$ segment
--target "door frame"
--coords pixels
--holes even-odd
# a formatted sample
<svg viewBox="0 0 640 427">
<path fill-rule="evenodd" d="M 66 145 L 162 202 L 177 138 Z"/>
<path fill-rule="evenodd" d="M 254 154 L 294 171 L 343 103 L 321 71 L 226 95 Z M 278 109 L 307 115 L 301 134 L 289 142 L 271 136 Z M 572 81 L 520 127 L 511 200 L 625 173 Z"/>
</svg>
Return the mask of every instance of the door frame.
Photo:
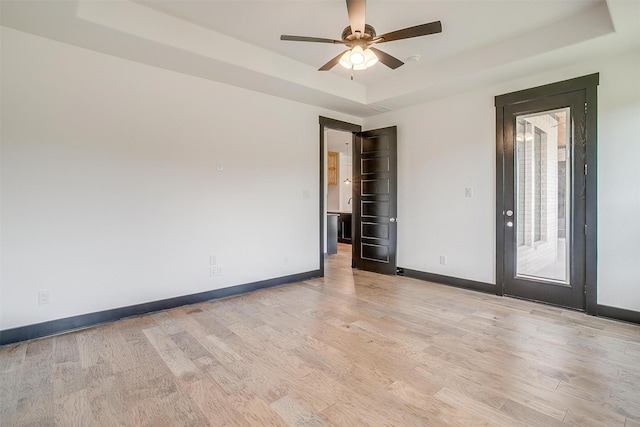
<svg viewBox="0 0 640 427">
<path fill-rule="evenodd" d="M 352 133 L 352 139 L 351 148 L 353 152 L 353 144 L 355 140 L 355 132 L 362 132 L 362 126 L 322 116 L 319 116 L 319 141 L 320 151 L 319 174 L 319 264 L 320 276 L 324 278 L 324 251 L 326 236 L 324 224 L 325 210 L 325 189 L 326 185 L 325 180 L 325 152 L 326 142 L 324 138 L 325 129 L 331 129 Z"/>
<path fill-rule="evenodd" d="M 586 133 L 586 186 L 585 215 L 586 225 L 585 232 L 586 236 L 585 259 L 585 310 L 587 314 L 596 315 L 597 311 L 597 87 L 599 83 L 599 73 L 588 75 L 532 88 L 500 95 L 495 97 L 496 117 L 496 289 L 498 295 L 504 295 L 505 267 L 504 251 L 505 247 L 504 216 L 505 208 L 505 137 L 503 133 L 504 111 L 505 106 L 531 101 L 549 96 L 578 91 L 585 91 Z"/>
</svg>

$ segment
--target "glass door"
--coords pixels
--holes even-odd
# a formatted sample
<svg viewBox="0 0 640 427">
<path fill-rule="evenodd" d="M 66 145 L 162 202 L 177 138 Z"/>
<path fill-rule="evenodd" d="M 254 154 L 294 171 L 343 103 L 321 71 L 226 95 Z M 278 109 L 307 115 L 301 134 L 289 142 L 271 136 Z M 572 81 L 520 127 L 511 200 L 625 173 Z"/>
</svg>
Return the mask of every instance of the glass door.
<svg viewBox="0 0 640 427">
<path fill-rule="evenodd" d="M 585 213 L 584 197 L 585 187 L 584 163 L 585 159 L 585 117 L 583 92 L 572 92 L 506 106 L 504 117 L 505 172 L 504 251 L 504 294 L 576 308 L 584 308 L 584 235 Z"/>
<path fill-rule="evenodd" d="M 571 190 L 569 179 L 571 172 L 571 152 L 566 150 L 570 143 L 568 130 L 571 112 L 568 108 L 531 114 L 515 116 L 516 130 L 514 159 L 515 211 L 517 215 L 513 221 L 516 232 L 516 277 L 537 279 L 556 282 L 560 284 L 570 284 L 570 245 L 566 244 L 567 231 L 570 232 Z"/>
</svg>

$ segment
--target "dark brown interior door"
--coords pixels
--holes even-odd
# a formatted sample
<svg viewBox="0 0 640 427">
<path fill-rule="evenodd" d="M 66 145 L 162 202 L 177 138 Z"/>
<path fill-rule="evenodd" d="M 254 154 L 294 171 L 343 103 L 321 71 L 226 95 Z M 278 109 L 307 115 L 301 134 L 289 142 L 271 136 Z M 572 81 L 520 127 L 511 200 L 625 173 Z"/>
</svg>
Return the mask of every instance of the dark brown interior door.
<svg viewBox="0 0 640 427">
<path fill-rule="evenodd" d="M 360 269 L 385 274 L 396 274 L 397 216 L 397 130 L 395 126 L 355 134 L 353 161 L 353 192 L 354 196 L 353 217 L 353 267 Z"/>
</svg>

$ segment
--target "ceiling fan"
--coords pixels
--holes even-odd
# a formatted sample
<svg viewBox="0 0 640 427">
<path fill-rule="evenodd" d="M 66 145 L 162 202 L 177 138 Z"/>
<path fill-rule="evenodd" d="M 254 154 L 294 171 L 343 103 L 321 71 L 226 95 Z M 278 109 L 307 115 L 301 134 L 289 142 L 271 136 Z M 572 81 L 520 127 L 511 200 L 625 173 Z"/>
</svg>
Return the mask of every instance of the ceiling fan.
<svg viewBox="0 0 640 427">
<path fill-rule="evenodd" d="M 434 34 L 442 32 L 442 26 L 440 20 L 391 32 L 378 36 L 372 26 L 365 22 L 366 0 L 346 0 L 350 26 L 344 29 L 340 40 L 301 36 L 281 35 L 280 39 L 286 41 L 296 41 L 339 44 L 345 45 L 350 49 L 341 53 L 322 66 L 318 71 L 326 71 L 332 69 L 338 62 L 347 69 L 358 70 L 365 70 L 379 61 L 392 69 L 396 69 L 405 63 L 371 45 Z"/>
</svg>

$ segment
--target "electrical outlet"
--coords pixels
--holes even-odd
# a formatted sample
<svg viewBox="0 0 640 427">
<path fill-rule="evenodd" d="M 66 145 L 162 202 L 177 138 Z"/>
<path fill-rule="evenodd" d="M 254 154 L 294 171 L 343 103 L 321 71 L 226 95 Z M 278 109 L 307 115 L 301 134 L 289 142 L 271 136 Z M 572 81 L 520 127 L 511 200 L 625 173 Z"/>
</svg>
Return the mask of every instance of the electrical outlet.
<svg viewBox="0 0 640 427">
<path fill-rule="evenodd" d="M 210 261 L 210 266 L 213 266 L 217 264 L 217 258 L 215 254 L 211 254 L 209 259 Z"/>
<path fill-rule="evenodd" d="M 465 190 L 465 197 L 469 198 L 473 197 L 473 188 L 471 187 L 466 187 Z"/>
<path fill-rule="evenodd" d="M 49 291 L 39 291 L 38 294 L 38 304 L 41 305 L 49 304 L 50 302 L 50 295 Z"/>
<path fill-rule="evenodd" d="M 440 264 L 442 265 L 446 265 L 447 263 L 447 257 L 443 255 L 441 255 L 440 258 Z"/>
<path fill-rule="evenodd" d="M 218 267 L 215 265 L 211 266 L 210 267 L 210 277 L 214 277 L 218 275 Z"/>
<path fill-rule="evenodd" d="M 223 274 L 223 267 L 220 265 L 218 265 L 217 268 L 217 274 L 218 276 L 222 276 Z"/>
<path fill-rule="evenodd" d="M 284 265 L 288 265 L 289 261 L 288 257 L 284 257 L 283 262 Z"/>
</svg>

